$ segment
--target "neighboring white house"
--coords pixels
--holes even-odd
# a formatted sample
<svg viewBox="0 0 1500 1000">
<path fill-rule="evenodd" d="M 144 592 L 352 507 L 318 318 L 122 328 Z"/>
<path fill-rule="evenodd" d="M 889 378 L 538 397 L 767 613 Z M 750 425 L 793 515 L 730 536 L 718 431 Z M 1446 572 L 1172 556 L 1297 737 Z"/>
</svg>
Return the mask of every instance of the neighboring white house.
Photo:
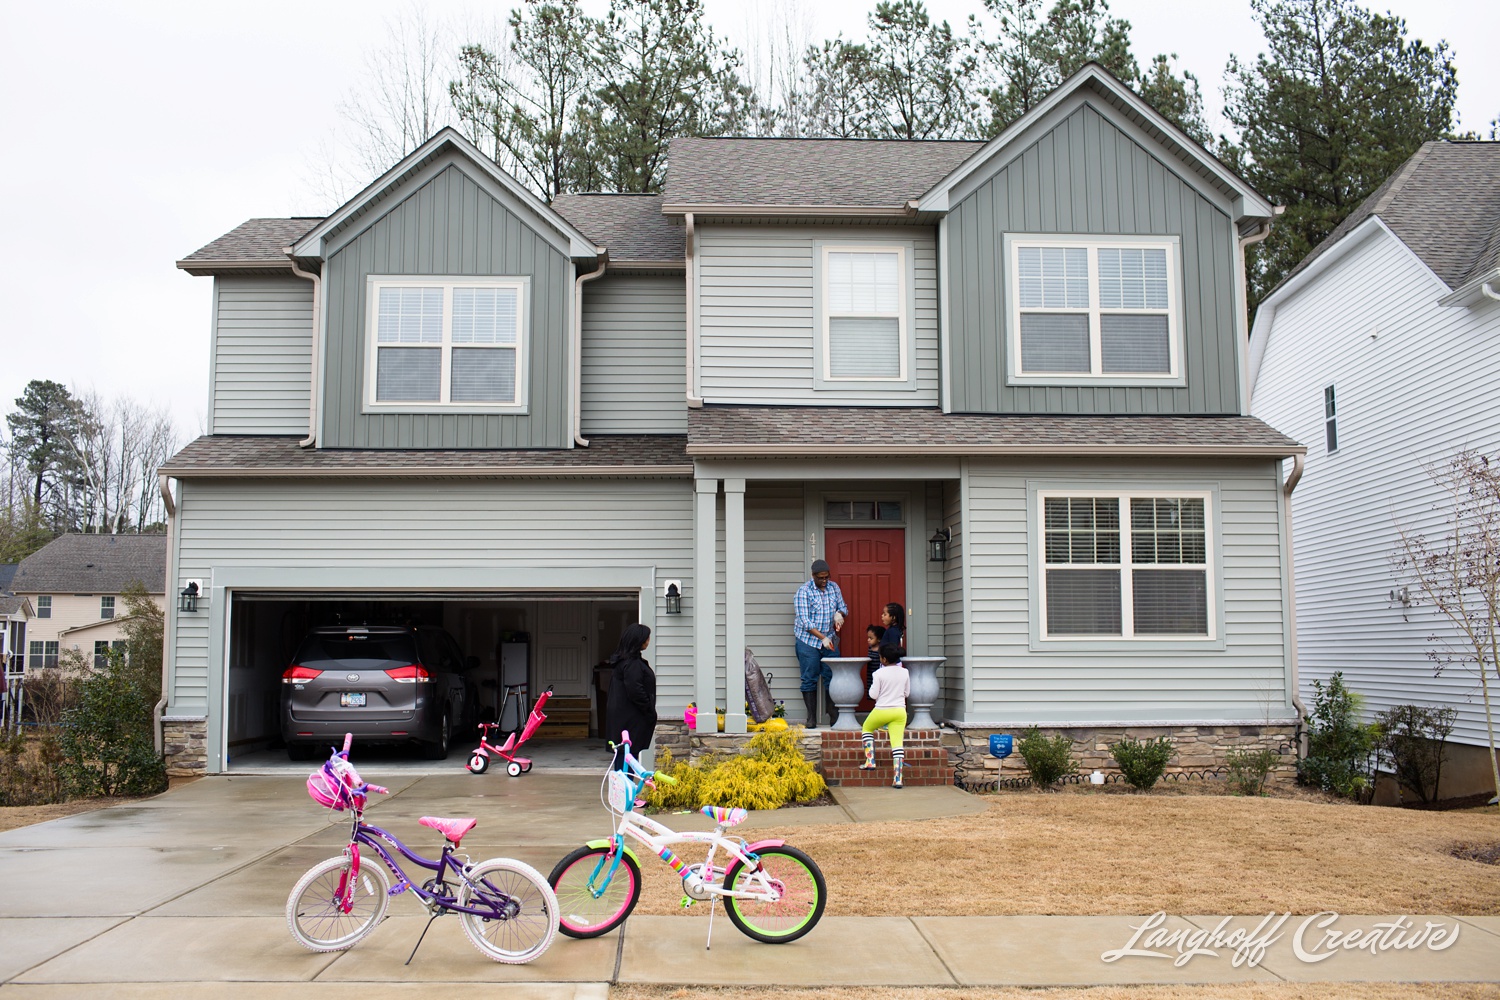
<svg viewBox="0 0 1500 1000">
<path fill-rule="evenodd" d="M 1311 682 L 1339 671 L 1374 713 L 1402 703 L 1455 707 L 1459 713 L 1452 739 L 1463 744 L 1447 774 L 1445 795 L 1473 794 L 1491 786 L 1487 754 L 1474 748 L 1489 743 L 1477 673 L 1452 665 L 1435 677 L 1431 635 L 1445 631 L 1437 616 L 1400 589 L 1391 561 L 1403 529 L 1435 536 L 1441 531 L 1440 492 L 1428 472 L 1464 449 L 1500 452 L 1500 143 L 1490 142 L 1428 142 L 1299 265 L 1259 307 L 1251 340 L 1252 414 L 1309 445 L 1305 474 L 1292 499 L 1297 640 L 1304 700 L 1311 697 Z"/>
</svg>

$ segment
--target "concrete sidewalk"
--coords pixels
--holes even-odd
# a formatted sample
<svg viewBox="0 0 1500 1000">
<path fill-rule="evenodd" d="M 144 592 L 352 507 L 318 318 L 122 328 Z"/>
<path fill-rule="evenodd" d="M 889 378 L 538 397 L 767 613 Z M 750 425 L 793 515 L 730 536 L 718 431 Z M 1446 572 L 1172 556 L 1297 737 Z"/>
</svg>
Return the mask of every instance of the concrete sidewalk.
<svg viewBox="0 0 1500 1000">
<path fill-rule="evenodd" d="M 609 983 L 701 984 L 711 959 L 711 982 L 733 985 L 1032 986 L 1280 981 L 1500 982 L 1500 918 L 1414 917 L 1415 934 L 1430 920 L 1457 937 L 1444 949 L 1328 951 L 1328 932 L 1369 931 L 1396 917 L 1343 915 L 1326 927 L 1301 916 L 1288 919 L 1258 962 L 1234 962 L 1234 943 L 1176 964 L 1177 944 L 1151 947 L 1145 935 L 1212 931 L 1224 917 L 1176 914 L 1138 933 L 1143 917 L 910 917 L 901 913 L 921 904 L 893 898 L 889 917 L 825 917 L 807 937 L 787 945 L 764 946 L 739 933 L 720 912 L 713 922 L 713 952 L 704 952 L 708 921 L 701 906 L 681 916 L 633 916 L 619 930 L 590 941 L 560 937 L 546 955 L 527 966 L 497 966 L 474 951 L 455 920 L 437 920 L 411 964 L 404 964 L 427 918 L 417 904 L 395 898 L 386 922 L 345 954 L 311 955 L 293 942 L 282 915 L 287 892 L 303 870 L 342 848 L 348 828 L 309 802 L 299 776 L 207 778 L 150 800 L 0 833 L 0 997 L 75 997 L 86 987 L 91 997 L 202 997 L 204 992 L 234 998 L 405 996 L 441 983 L 447 996 L 548 1000 L 606 998 Z M 481 820 L 464 849 L 475 858 L 503 855 L 526 861 L 545 872 L 574 845 L 607 831 L 596 775 L 383 775 L 374 769 L 365 777 L 391 785 L 394 795 L 371 809 L 368 817 L 426 852 L 437 836 L 416 824 L 419 815 L 469 815 Z M 835 789 L 835 805 L 754 814 L 740 829 L 783 832 L 794 842 L 799 825 L 927 818 L 985 810 L 986 802 L 951 788 Z M 1163 953 L 1103 959 L 1136 937 L 1134 948 Z M 1219 934 L 1257 927 L 1258 917 L 1234 918 Z M 680 828 L 710 828 L 706 818 L 674 817 Z M 1299 958 L 1294 940 L 1315 953 Z"/>
</svg>

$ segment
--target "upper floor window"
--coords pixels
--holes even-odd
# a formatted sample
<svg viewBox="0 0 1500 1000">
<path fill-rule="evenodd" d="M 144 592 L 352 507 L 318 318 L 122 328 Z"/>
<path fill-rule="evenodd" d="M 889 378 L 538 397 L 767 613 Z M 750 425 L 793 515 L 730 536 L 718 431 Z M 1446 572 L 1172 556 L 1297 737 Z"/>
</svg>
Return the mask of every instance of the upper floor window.
<svg viewBox="0 0 1500 1000">
<path fill-rule="evenodd" d="M 1021 381 L 1060 382 L 1172 381 L 1180 377 L 1181 334 L 1176 240 L 1154 237 L 1051 237 L 1007 236 L 1010 274 L 1011 376 Z"/>
<path fill-rule="evenodd" d="M 48 619 L 52 617 L 52 597 L 49 595 L 39 595 L 36 602 L 36 609 L 37 617 L 43 619 Z"/>
<path fill-rule="evenodd" d="M 100 615 L 101 619 L 112 619 L 115 615 L 115 604 L 116 598 L 111 595 L 105 595 L 100 597 Z"/>
<path fill-rule="evenodd" d="M 370 277 L 365 406 L 370 410 L 404 412 L 454 411 L 465 412 L 524 412 L 526 400 L 527 303 L 529 284 L 526 278 L 411 278 Z"/>
<path fill-rule="evenodd" d="M 825 388 L 906 389 L 913 384 L 910 318 L 911 247 L 907 245 L 859 245 L 830 242 L 817 244 L 819 279 L 816 383 Z"/>
<path fill-rule="evenodd" d="M 1338 449 L 1337 416 L 1336 409 L 1335 388 L 1332 384 L 1324 388 L 1325 441 L 1328 453 L 1335 453 Z"/>
</svg>

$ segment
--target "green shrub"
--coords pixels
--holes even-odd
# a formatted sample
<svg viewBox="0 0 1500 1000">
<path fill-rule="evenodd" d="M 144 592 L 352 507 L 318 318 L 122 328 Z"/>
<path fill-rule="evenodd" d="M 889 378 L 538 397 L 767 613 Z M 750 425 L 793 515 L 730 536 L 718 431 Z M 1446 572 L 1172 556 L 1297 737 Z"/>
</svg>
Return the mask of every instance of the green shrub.
<svg viewBox="0 0 1500 1000">
<path fill-rule="evenodd" d="M 1272 749 L 1248 750 L 1235 748 L 1226 753 L 1225 760 L 1228 771 L 1226 782 L 1230 790 L 1242 795 L 1251 796 L 1263 795 L 1270 771 L 1279 761 L 1280 755 Z"/>
<path fill-rule="evenodd" d="M 1377 734 L 1377 727 L 1360 722 L 1361 697 L 1344 686 L 1341 672 L 1335 672 L 1327 685 L 1314 680 L 1314 703 L 1310 714 L 1305 720 L 1309 728 L 1307 756 L 1298 764 L 1298 781 L 1345 797 L 1359 797 L 1370 787 L 1371 755 Z"/>
<path fill-rule="evenodd" d="M 1111 753 L 1128 783 L 1139 790 L 1150 790 L 1162 776 L 1168 763 L 1175 753 L 1175 745 L 1169 737 L 1162 736 L 1154 740 L 1140 742 L 1128 736 L 1110 746 Z"/>
<path fill-rule="evenodd" d="M 661 782 L 647 793 L 647 804 L 656 809 L 699 809 L 705 804 L 752 809 L 776 809 L 790 802 L 811 801 L 826 792 L 826 784 L 812 764 L 803 757 L 798 740 L 803 728 L 792 727 L 785 730 L 767 730 L 756 733 L 750 740 L 745 753 L 722 757 L 707 756 L 694 763 L 674 761 L 669 749 L 663 749 L 657 756 L 656 769 L 676 779 L 676 784 Z"/>
<path fill-rule="evenodd" d="M 78 681 L 75 705 L 65 712 L 59 738 L 62 774 L 74 796 L 144 795 L 163 791 L 167 785 L 164 759 L 155 751 L 152 718 L 154 700 L 139 679 L 140 669 L 132 670 L 118 653 L 111 652 L 104 667 Z"/>
<path fill-rule="evenodd" d="M 1446 740 L 1453 730 L 1457 710 L 1447 707 L 1437 709 L 1405 703 L 1378 715 L 1376 724 L 1379 728 L 1378 748 L 1389 760 L 1400 789 L 1411 793 L 1424 803 L 1436 801 L 1443 763 L 1447 760 Z"/>
<path fill-rule="evenodd" d="M 1072 741 L 1062 733 L 1050 738 L 1043 736 L 1038 728 L 1032 726 L 1024 735 L 1016 749 L 1024 761 L 1034 786 L 1043 789 L 1050 788 L 1063 777 L 1077 772 L 1077 763 L 1072 756 Z"/>
</svg>

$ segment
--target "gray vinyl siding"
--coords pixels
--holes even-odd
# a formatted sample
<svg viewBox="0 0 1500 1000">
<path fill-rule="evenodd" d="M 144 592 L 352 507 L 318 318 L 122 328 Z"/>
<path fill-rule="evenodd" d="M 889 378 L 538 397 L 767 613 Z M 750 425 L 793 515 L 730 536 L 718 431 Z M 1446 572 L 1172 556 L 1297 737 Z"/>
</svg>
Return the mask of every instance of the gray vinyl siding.
<svg viewBox="0 0 1500 1000">
<path fill-rule="evenodd" d="M 582 356 L 582 426 L 584 434 L 682 434 L 686 432 L 686 347 L 685 280 L 682 276 L 610 275 L 583 285 Z"/>
<path fill-rule="evenodd" d="M 688 594 L 693 594 L 691 481 L 683 480 L 535 480 L 423 482 L 266 480 L 225 483 L 184 481 L 177 525 L 178 578 L 211 580 L 216 569 L 261 567 L 290 572 L 333 568 L 363 570 L 363 587 L 390 590 L 410 589 L 406 572 L 437 570 L 596 570 L 655 567 L 656 580 L 681 579 Z M 214 611 L 205 600 L 196 615 L 177 614 L 170 714 L 209 713 L 209 630 Z M 652 662 L 657 671 L 659 704 L 682 706 L 692 699 L 692 613 L 667 617 L 658 592 Z"/>
<path fill-rule="evenodd" d="M 699 293 L 700 389 L 705 402 L 780 405 L 827 404 L 831 405 L 934 406 L 939 402 L 938 286 L 935 229 L 922 227 L 780 227 L 702 227 L 698 229 L 696 266 Z M 815 279 L 815 244 L 835 240 L 872 244 L 913 242 L 912 336 L 915 353 L 915 390 L 826 389 L 815 388 L 817 289 Z"/>
<path fill-rule="evenodd" d="M 804 486 L 800 483 L 753 483 L 748 484 L 746 500 L 746 645 L 755 652 L 758 664 L 769 675 L 773 698 L 787 702 L 789 719 L 802 720 L 799 669 L 793 643 L 793 594 L 806 578 L 804 562 Z"/>
<path fill-rule="evenodd" d="M 519 205 L 502 204 L 453 164 L 423 185 L 401 193 L 381 217 L 331 256 L 326 266 L 327 336 L 321 447 L 367 448 L 476 448 L 567 447 L 571 445 L 570 411 L 569 324 L 573 272 L 569 259 L 524 219 Z M 521 415 L 442 413 L 424 414 L 364 413 L 363 409 L 366 350 L 367 276 L 400 275 L 530 277 L 529 342 L 524 377 L 528 379 L 529 412 Z"/>
<path fill-rule="evenodd" d="M 971 721 L 989 720 L 1017 724 L 1036 722 L 1283 720 L 1291 717 L 1285 627 L 1278 468 L 1271 462 L 1083 466 L 1048 463 L 1013 465 L 973 461 L 968 476 L 969 534 L 964 548 L 972 597 Z M 1073 485 L 1087 480 L 1104 488 L 1215 489 L 1219 531 L 1210 543 L 1222 578 L 1219 623 L 1223 649 L 1174 649 L 1162 641 L 1103 640 L 1097 652 L 1079 651 L 1077 642 L 1058 652 L 1033 649 L 1028 581 L 1035 570 L 1027 529 L 1035 516 L 1028 504 L 1028 483 Z"/>
<path fill-rule="evenodd" d="M 1239 414 L 1240 352 L 1236 340 L 1238 297 L 1234 281 L 1235 230 L 1226 211 L 1181 177 L 1172 162 L 1141 146 L 1087 103 L 982 182 L 951 209 L 947 227 L 951 407 L 954 411 L 1066 414 Z M 1007 383 L 1007 298 L 1004 236 L 1020 234 L 1159 235 L 1180 237 L 1184 386 L 1015 386 Z"/>
<path fill-rule="evenodd" d="M 948 560 L 941 568 L 941 584 L 933 590 L 940 599 L 943 645 L 938 652 L 947 658 L 939 676 L 943 700 L 945 704 L 944 718 L 963 718 L 966 693 L 964 647 L 964 538 L 962 530 L 960 482 L 950 480 L 942 483 L 941 505 L 936 508 L 941 512 L 942 524 L 951 531 Z"/>
<path fill-rule="evenodd" d="M 214 324 L 211 369 L 209 433 L 239 435 L 306 435 L 309 429 L 312 335 L 312 282 L 292 276 L 222 276 L 214 281 Z"/>
</svg>

